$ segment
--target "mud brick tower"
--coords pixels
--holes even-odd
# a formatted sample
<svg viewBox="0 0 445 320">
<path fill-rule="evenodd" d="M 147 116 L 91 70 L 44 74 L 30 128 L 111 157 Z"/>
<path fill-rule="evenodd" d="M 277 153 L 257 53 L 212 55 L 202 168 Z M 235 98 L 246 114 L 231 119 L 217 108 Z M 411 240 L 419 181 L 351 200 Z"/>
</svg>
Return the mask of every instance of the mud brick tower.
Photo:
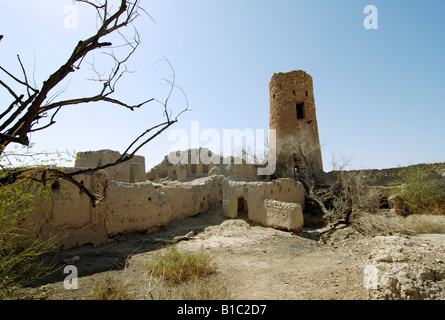
<svg viewBox="0 0 445 320">
<path fill-rule="evenodd" d="M 277 73 L 272 76 L 270 83 L 270 129 L 276 129 L 277 174 L 283 176 L 293 175 L 295 169 L 298 170 L 297 157 L 298 152 L 302 151 L 315 172 L 323 170 L 321 152 L 316 115 L 312 76 L 303 71 L 300 70 L 287 73 Z"/>
</svg>

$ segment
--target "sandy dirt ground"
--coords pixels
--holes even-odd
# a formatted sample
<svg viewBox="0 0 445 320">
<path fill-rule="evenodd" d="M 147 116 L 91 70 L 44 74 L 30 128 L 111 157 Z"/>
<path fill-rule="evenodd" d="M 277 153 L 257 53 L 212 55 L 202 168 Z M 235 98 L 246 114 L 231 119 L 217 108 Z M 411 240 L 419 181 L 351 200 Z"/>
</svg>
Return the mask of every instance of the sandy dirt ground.
<svg viewBox="0 0 445 320">
<path fill-rule="evenodd" d="M 29 298 L 33 299 L 84 300 L 92 299 L 94 288 L 101 279 L 114 279 L 125 282 L 128 286 L 131 299 L 151 299 L 150 291 L 154 283 L 149 281 L 150 276 L 146 266 L 148 261 L 162 248 L 162 244 L 153 242 L 154 238 L 168 239 L 194 231 L 195 236 L 192 240 L 178 242 L 178 248 L 191 251 L 205 250 L 211 257 L 211 263 L 217 266 L 216 276 L 223 282 L 230 294 L 230 299 L 261 300 L 367 300 L 367 292 L 363 284 L 363 271 L 370 253 L 372 240 L 348 228 L 338 230 L 325 241 L 321 241 L 315 236 L 318 230 L 305 230 L 299 233 L 286 232 L 252 224 L 246 219 L 226 219 L 219 211 L 205 213 L 199 216 L 178 221 L 163 229 L 126 237 L 117 237 L 102 247 L 86 246 L 60 252 L 56 258 L 61 268 L 45 280 L 38 283 L 28 290 Z M 77 289 L 67 290 L 64 286 L 64 280 L 69 274 L 64 272 L 62 260 L 77 256 L 81 259 L 75 264 L 78 274 Z"/>
</svg>

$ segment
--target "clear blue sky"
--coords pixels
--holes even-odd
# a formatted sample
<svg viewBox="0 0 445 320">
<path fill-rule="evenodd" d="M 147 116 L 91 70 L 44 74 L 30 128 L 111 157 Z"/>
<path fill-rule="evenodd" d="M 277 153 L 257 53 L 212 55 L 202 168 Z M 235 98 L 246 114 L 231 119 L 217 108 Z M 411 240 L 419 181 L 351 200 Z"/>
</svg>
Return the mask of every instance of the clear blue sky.
<svg viewBox="0 0 445 320">
<path fill-rule="evenodd" d="M 269 97 L 268 84 L 273 73 L 304 70 L 313 77 L 319 131 L 325 170 L 329 172 L 332 155 L 352 157 L 351 168 L 384 168 L 417 163 L 445 161 L 445 18 L 445 2 L 441 0 L 384 0 L 338 0 L 281 0 L 273 1 L 251 0 L 143 0 L 142 5 L 155 21 L 142 14 L 136 24 L 142 43 L 128 66 L 135 71 L 122 81 L 119 96 L 130 103 L 153 97 L 164 99 L 169 87 L 161 80 L 170 76 L 165 64 L 155 62 L 164 56 L 169 59 L 175 71 L 177 84 L 185 91 L 192 112 L 185 113 L 174 127 L 190 131 L 191 121 L 199 121 L 200 130 L 215 129 L 222 133 L 222 129 L 267 129 L 269 118 Z M 96 30 L 94 12 L 83 7 L 78 10 L 78 28 L 70 31 L 64 27 L 65 7 L 73 3 L 69 0 L 0 0 L 0 32 L 4 37 L 0 44 L 0 65 L 20 75 L 16 54 L 20 54 L 29 74 L 40 84 L 68 57 L 78 40 L 88 37 Z M 104 149 L 123 151 L 136 135 L 160 121 L 161 110 L 159 105 L 152 103 L 137 111 L 130 112 L 108 104 L 92 104 L 70 108 L 60 113 L 56 126 L 32 136 L 36 150 L 59 150 L 82 151 Z M 70 78 L 70 86 L 59 98 L 93 94 L 95 82 L 84 80 L 93 75 L 83 63 L 83 70 Z M 140 154 L 146 157 L 147 169 L 161 161 L 175 141 L 169 141 L 167 132 L 142 150 Z M 363 11 L 366 5 L 374 5 L 378 10 L 378 30 L 366 30 L 362 22 L 367 15 Z M 180 110 L 185 100 L 178 93 L 169 105 L 174 113 Z M 0 94 L 3 108 L 11 102 L 4 89 Z M 96 62 L 106 62 L 105 55 L 95 55 Z"/>
</svg>

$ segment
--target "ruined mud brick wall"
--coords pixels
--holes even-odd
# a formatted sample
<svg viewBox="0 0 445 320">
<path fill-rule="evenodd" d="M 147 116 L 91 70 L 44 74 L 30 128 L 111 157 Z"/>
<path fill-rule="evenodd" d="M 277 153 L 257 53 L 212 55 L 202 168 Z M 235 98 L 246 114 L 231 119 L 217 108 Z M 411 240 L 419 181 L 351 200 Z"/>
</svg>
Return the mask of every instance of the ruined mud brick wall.
<svg viewBox="0 0 445 320">
<path fill-rule="evenodd" d="M 223 184 L 223 214 L 229 218 L 236 218 L 239 214 L 247 212 L 248 219 L 256 223 L 271 227 L 293 231 L 298 231 L 302 229 L 303 225 L 303 214 L 305 199 L 305 193 L 303 185 L 299 182 L 291 179 L 279 179 L 268 182 L 246 182 L 224 179 Z M 275 201 L 272 207 L 269 200 Z M 279 210 L 282 215 L 276 215 Z"/>
<path fill-rule="evenodd" d="M 183 151 L 184 163 L 172 164 L 167 155 L 163 161 L 151 169 L 146 175 L 146 179 L 157 182 L 176 180 L 183 181 L 214 175 L 223 175 L 233 180 L 252 181 L 264 180 L 266 177 L 258 175 L 257 166 L 247 163 L 241 159 L 232 157 L 223 157 L 212 153 L 208 148 L 202 148 L 198 149 L 190 149 Z M 200 157 L 196 156 L 202 153 L 205 153 L 217 159 L 207 164 L 203 163 Z M 193 154 L 198 161 L 193 161 L 198 163 L 192 163 L 192 160 Z"/>
<path fill-rule="evenodd" d="M 134 183 L 139 182 L 143 182 L 146 180 L 145 175 L 145 159 L 141 156 L 134 156 L 133 158 L 117 166 L 106 169 L 104 170 L 113 175 L 114 180 L 124 182 Z M 111 163 L 113 163 L 121 157 L 120 152 L 109 150 L 101 150 L 97 151 L 78 152 L 75 163 L 75 168 L 93 168 Z"/>
<path fill-rule="evenodd" d="M 270 227 L 292 231 L 299 231 L 303 227 L 304 189 L 300 183 L 289 179 L 280 179 L 269 182 L 252 182 L 234 181 L 219 175 L 201 178 L 188 182 L 172 181 L 160 184 L 148 181 L 137 183 L 130 183 L 115 181 L 106 173 L 100 171 L 93 174 L 77 176 L 78 181 L 83 182 L 86 187 L 99 194 L 104 190 L 106 198 L 95 207 L 91 206 L 90 199 L 71 183 L 62 180 L 58 182 L 58 187 L 47 186 L 51 200 L 40 200 L 36 203 L 37 211 L 26 218 L 27 226 L 34 226 L 34 236 L 44 238 L 54 234 L 63 235 L 58 247 L 65 249 L 90 244 L 100 245 L 105 244 L 115 235 L 144 232 L 153 228 L 165 226 L 178 219 L 195 216 L 210 210 L 221 209 L 228 218 L 236 218 L 239 212 L 238 203 L 240 198 L 245 199 L 249 220 Z"/>
<path fill-rule="evenodd" d="M 121 234 L 128 234 L 144 232 L 150 229 L 165 226 L 177 219 L 194 216 L 222 206 L 222 191 L 221 178 L 215 177 L 204 178 L 192 183 L 173 182 L 166 185 L 153 183 L 149 181 L 134 183 L 119 182 L 112 179 L 104 171 L 88 175 L 82 175 L 77 178 L 79 182 L 83 181 L 84 185 L 99 194 L 105 191 L 105 199 L 95 207 L 91 206 L 90 199 L 71 183 L 62 180 L 58 182 L 58 189 L 53 189 L 48 185 L 50 200 L 40 200 L 35 204 L 37 209 L 33 214 L 26 217 L 26 225 L 34 228 L 33 236 L 44 238 L 53 235 L 64 236 L 59 243 L 59 247 L 65 249 L 90 244 L 101 245 L 106 243 L 112 237 Z"/>
<path fill-rule="evenodd" d="M 31 236 L 47 238 L 53 235 L 63 236 L 58 246 L 65 249 L 91 243 L 98 245 L 104 244 L 112 237 L 119 234 L 125 234 L 145 231 L 155 227 L 165 226 L 176 219 L 194 216 L 212 209 L 222 207 L 222 187 L 221 178 L 215 177 L 204 178 L 186 183 L 175 181 L 163 184 L 154 183 L 146 180 L 144 170 L 145 166 L 144 157 L 135 157 L 127 163 L 120 164 L 114 167 L 89 174 L 77 175 L 76 180 L 88 188 L 91 192 L 106 197 L 93 208 L 90 199 L 73 184 L 64 180 L 59 180 L 46 186 L 49 196 L 49 200 L 39 200 L 34 204 L 37 210 L 23 219 L 23 226 L 32 229 Z M 107 150 L 79 153 L 76 163 L 77 167 L 88 168 L 113 162 L 121 156 L 118 152 Z M 63 168 L 67 172 L 79 168 Z"/>
<path fill-rule="evenodd" d="M 179 182 L 166 184 L 156 184 L 149 181 L 143 183 L 133 184 L 122 183 L 111 181 L 107 192 L 107 196 L 110 200 L 104 202 L 101 208 L 106 214 L 104 222 L 108 236 L 122 233 L 137 232 L 145 231 L 151 228 L 165 226 L 177 219 L 195 216 L 220 207 L 222 202 L 221 179 L 214 177 L 200 179 L 191 183 L 183 183 Z"/>
<path fill-rule="evenodd" d="M 109 239 L 117 235 L 144 232 L 151 229 L 165 226 L 177 219 L 192 217 L 211 210 L 220 209 L 228 218 L 236 218 L 240 211 L 240 198 L 246 206 L 241 210 L 246 210 L 251 221 L 275 228 L 297 231 L 303 227 L 302 209 L 304 211 L 305 195 L 302 183 L 289 179 L 279 179 L 269 182 L 259 181 L 255 166 L 246 164 L 215 165 L 209 173 L 199 172 L 186 181 L 180 181 L 173 175 L 166 180 L 162 178 L 157 182 L 147 180 L 141 173 L 144 167 L 143 157 L 136 157 L 133 162 L 120 164 L 114 167 L 88 174 L 76 175 L 76 180 L 95 194 L 105 197 L 93 207 L 89 198 L 70 182 L 63 180 L 54 181 L 46 186 L 50 200 L 39 200 L 33 203 L 38 209 L 23 220 L 23 226 L 32 227 L 34 237 L 46 238 L 52 235 L 64 236 L 59 243 L 59 248 L 66 249 L 87 244 L 101 245 L 107 243 Z M 108 150 L 79 153 L 76 167 L 88 168 L 113 162 L 120 157 L 119 153 Z M 168 166 L 167 171 L 161 166 L 157 168 L 163 172 L 173 172 L 179 166 Z M 79 168 L 63 168 L 67 172 Z M 155 172 L 155 176 L 163 175 Z"/>
<path fill-rule="evenodd" d="M 277 167 L 277 172 L 287 172 L 292 175 L 294 167 L 292 162 L 294 158 L 292 155 L 295 151 L 296 145 L 301 142 L 305 144 L 304 148 L 311 160 L 315 171 L 322 171 L 323 169 L 321 152 L 316 114 L 312 77 L 304 71 L 299 70 L 286 73 L 277 73 L 272 76 L 269 86 L 270 92 L 270 129 L 276 129 Z"/>
<path fill-rule="evenodd" d="M 271 200 L 267 199 L 268 200 L 264 200 L 264 204 L 266 213 L 266 221 L 265 225 L 271 227 L 278 229 L 283 229 L 291 231 L 301 231 L 304 225 L 304 220 L 303 216 L 302 207 L 299 203 L 287 203 L 280 201 Z"/>
<path fill-rule="evenodd" d="M 37 209 L 23 219 L 24 227 L 32 230 L 31 237 L 45 239 L 55 236 L 60 239 L 57 247 L 65 249 L 89 243 L 101 245 L 106 242 L 106 231 L 103 224 L 104 219 L 103 212 L 92 207 L 90 199 L 73 184 L 65 180 L 58 180 L 46 185 L 49 200 L 41 199 L 32 203 Z M 94 174 L 86 174 L 77 176 L 76 180 L 84 185 L 94 193 L 100 194 L 104 187 L 105 183 L 109 176 L 103 172 L 97 172 Z M 73 170 L 73 168 L 62 168 L 66 171 Z"/>
</svg>

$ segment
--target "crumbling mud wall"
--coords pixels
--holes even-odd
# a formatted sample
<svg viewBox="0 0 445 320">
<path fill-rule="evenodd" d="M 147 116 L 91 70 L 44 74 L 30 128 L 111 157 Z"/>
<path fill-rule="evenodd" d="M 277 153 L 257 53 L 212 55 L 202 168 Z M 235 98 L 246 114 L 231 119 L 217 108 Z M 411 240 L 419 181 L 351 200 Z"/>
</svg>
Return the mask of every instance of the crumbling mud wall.
<svg viewBox="0 0 445 320">
<path fill-rule="evenodd" d="M 268 182 L 250 182 L 236 181 L 225 179 L 223 183 L 223 214 L 229 218 L 235 218 L 239 215 L 246 214 L 249 220 L 266 226 L 293 231 L 300 231 L 303 226 L 303 214 L 305 199 L 305 194 L 303 185 L 299 182 L 291 179 L 279 179 Z M 277 211 L 281 211 L 281 215 L 277 215 Z M 290 208 L 289 204 L 294 204 Z M 282 222 L 277 222 L 279 218 Z M 273 200 L 273 206 L 270 200 Z"/>
<path fill-rule="evenodd" d="M 46 186 L 49 199 L 41 199 L 31 203 L 37 209 L 24 217 L 21 222 L 24 228 L 32 231 L 30 236 L 46 239 L 55 235 L 59 240 L 58 244 L 60 248 L 69 248 L 87 243 L 102 244 L 106 242 L 106 231 L 103 224 L 104 218 L 99 210 L 92 207 L 90 199 L 73 184 L 64 180 L 56 180 Z M 83 184 L 87 187 L 94 193 L 101 194 L 96 191 L 103 189 L 109 176 L 102 172 L 97 172 L 96 174 L 80 175 L 76 177 L 77 181 Z M 70 170 L 65 167 L 65 171 Z"/>
<path fill-rule="evenodd" d="M 264 203 L 266 214 L 266 219 L 265 224 L 266 226 L 278 229 L 283 229 L 296 232 L 301 231 L 304 225 L 304 220 L 303 216 L 302 207 L 299 203 L 289 203 L 278 201 L 266 199 Z"/>
<path fill-rule="evenodd" d="M 179 179 L 174 175 L 168 175 L 183 165 L 160 165 L 150 173 L 160 178 L 155 181 L 146 180 L 143 172 L 145 165 L 141 156 L 128 163 L 124 163 L 108 169 L 76 176 L 76 180 L 85 186 L 93 193 L 104 197 L 93 207 L 89 198 L 70 182 L 63 180 L 54 181 L 46 186 L 50 200 L 38 200 L 35 204 L 37 211 L 23 219 L 23 225 L 33 229 L 32 236 L 44 238 L 54 235 L 62 236 L 58 247 L 65 249 L 87 244 L 102 245 L 117 235 L 144 232 L 153 228 L 162 227 L 178 219 L 195 216 L 210 210 L 221 209 L 228 218 L 236 218 L 243 212 L 247 213 L 246 217 L 254 222 L 280 229 L 299 231 L 303 226 L 302 210 L 304 210 L 305 197 L 303 185 L 291 179 L 281 179 L 265 182 L 263 177 L 255 175 L 256 169 L 253 165 L 243 164 L 214 165 L 209 172 L 187 172 L 187 179 Z M 108 150 L 79 153 L 75 168 L 64 168 L 65 171 L 102 165 L 113 162 L 120 157 L 119 153 Z"/>
<path fill-rule="evenodd" d="M 217 177 L 202 178 L 192 183 L 184 183 L 156 184 L 149 181 L 133 184 L 111 181 L 107 189 L 107 197 L 97 209 L 102 212 L 104 219 L 104 223 L 107 235 L 111 236 L 122 233 L 129 233 L 145 231 L 151 228 L 156 227 L 165 226 L 176 219 L 195 216 L 221 206 L 222 195 L 220 186 L 221 182 Z"/>
<path fill-rule="evenodd" d="M 147 231 L 152 228 L 165 226 L 177 219 L 194 216 L 220 207 L 222 203 L 221 177 L 212 177 L 200 179 L 191 183 L 183 183 L 175 182 L 167 184 L 158 184 L 148 181 L 136 183 L 129 183 L 112 180 L 103 171 L 78 177 L 79 181 L 84 181 L 85 185 L 95 191 L 103 192 L 105 198 L 94 207 L 91 206 L 90 199 L 75 186 L 67 181 L 59 181 L 57 190 L 49 188 L 50 200 L 39 200 L 36 204 L 37 210 L 25 218 L 26 226 L 32 226 L 34 237 L 47 237 L 51 235 L 63 236 L 59 243 L 60 247 L 65 249 L 84 245 L 89 243 L 97 245 L 105 244 L 111 237 L 121 234 L 128 234 Z"/>
<path fill-rule="evenodd" d="M 174 156 L 181 159 L 179 163 L 174 164 L 170 161 L 169 156 L 165 156 L 162 162 L 155 166 L 146 174 L 146 178 L 151 181 L 159 182 L 176 180 L 181 182 L 202 177 L 206 177 L 214 175 L 222 175 L 233 180 L 246 181 L 256 181 L 260 180 L 264 181 L 267 177 L 258 175 L 257 165 L 248 163 L 241 158 L 229 157 L 223 157 L 212 153 L 208 148 L 200 148 L 198 149 L 189 149 L 181 152 L 180 156 Z M 209 159 L 207 163 L 203 163 L 202 158 L 203 153 Z"/>
<path fill-rule="evenodd" d="M 112 176 L 115 181 L 126 182 L 130 183 L 143 182 L 146 180 L 145 173 L 145 161 L 144 157 L 136 155 L 131 159 L 119 165 L 105 169 L 104 171 Z M 111 163 L 113 163 L 118 160 L 121 156 L 120 152 L 109 150 L 101 150 L 97 151 L 78 152 L 75 164 L 75 168 L 94 168 Z"/>
</svg>

